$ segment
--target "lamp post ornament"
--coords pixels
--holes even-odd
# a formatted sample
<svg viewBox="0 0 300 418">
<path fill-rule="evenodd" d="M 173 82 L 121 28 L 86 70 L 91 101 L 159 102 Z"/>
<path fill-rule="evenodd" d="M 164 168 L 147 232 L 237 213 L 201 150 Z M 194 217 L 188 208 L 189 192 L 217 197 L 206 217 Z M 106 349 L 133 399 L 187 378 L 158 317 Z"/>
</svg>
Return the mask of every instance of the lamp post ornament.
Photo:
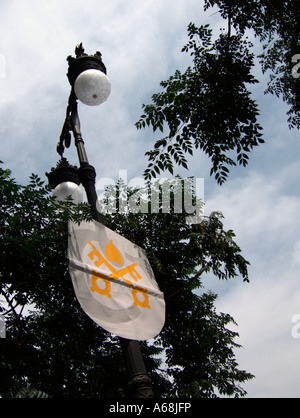
<svg viewBox="0 0 300 418">
<path fill-rule="evenodd" d="M 71 88 L 65 119 L 57 147 L 57 151 L 61 158 L 57 168 L 46 174 L 52 187 L 56 186 L 60 183 L 68 181 L 83 185 L 90 205 L 94 222 L 85 222 L 79 226 L 69 222 L 69 242 L 68 247 L 69 269 L 76 296 L 85 312 L 98 324 L 107 330 L 119 336 L 121 345 L 129 376 L 128 384 L 131 396 L 138 398 L 148 398 L 153 397 L 152 383 L 147 374 L 138 341 L 156 336 L 160 331 L 164 323 L 165 310 L 164 299 L 155 280 L 151 267 L 143 250 L 105 226 L 103 216 L 96 208 L 97 197 L 95 185 L 96 173 L 94 167 L 89 164 L 80 128 L 77 100 L 89 105 L 97 105 L 106 100 L 110 92 L 110 83 L 106 75 L 106 69 L 99 51 L 92 55 L 87 55 L 81 43 L 75 47 L 75 57 L 67 56 L 69 66 L 67 75 Z M 70 165 L 63 156 L 65 149 L 70 147 L 72 132 L 79 160 L 79 168 Z M 125 257 L 130 253 L 130 260 Z"/>
</svg>

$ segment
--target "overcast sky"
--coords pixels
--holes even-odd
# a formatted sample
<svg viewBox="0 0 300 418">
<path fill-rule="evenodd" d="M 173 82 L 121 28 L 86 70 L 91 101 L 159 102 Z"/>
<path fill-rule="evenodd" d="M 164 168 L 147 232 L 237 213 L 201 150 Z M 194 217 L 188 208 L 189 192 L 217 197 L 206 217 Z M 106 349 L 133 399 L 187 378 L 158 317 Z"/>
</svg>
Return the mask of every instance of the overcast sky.
<svg viewBox="0 0 300 418">
<path fill-rule="evenodd" d="M 96 169 L 98 178 L 107 177 L 117 180 L 120 170 L 127 170 L 128 180 L 141 176 L 146 165 L 145 152 L 150 149 L 158 135 L 150 130 L 137 131 L 134 124 L 142 113 L 142 103 L 148 103 L 152 94 L 159 90 L 159 82 L 168 78 L 177 69 L 183 70 L 192 63 L 188 55 L 179 51 L 186 41 L 186 29 L 189 22 L 197 24 L 208 23 L 218 31 L 220 26 L 219 16 L 211 10 L 204 14 L 201 0 L 82 0 L 2 0 L 0 19 L 0 129 L 1 147 L 0 158 L 19 183 L 26 184 L 31 173 L 36 173 L 46 182 L 45 173 L 58 162 L 56 148 L 64 118 L 70 88 L 66 76 L 68 55 L 74 55 L 75 45 L 82 41 L 87 53 L 101 52 L 112 86 L 111 94 L 107 102 L 98 107 L 79 106 L 82 132 L 90 162 Z M 209 177 L 210 163 L 200 152 L 191 161 L 189 172 L 177 170 L 184 176 L 192 175 L 205 180 L 205 215 L 214 210 L 223 211 L 226 228 L 233 229 L 244 256 L 251 262 L 249 285 L 240 279 L 223 283 L 209 276 L 204 280 L 205 290 L 211 289 L 218 293 L 217 309 L 232 315 L 238 324 L 240 338 L 236 341 L 244 347 L 236 352 L 240 368 L 252 373 L 257 377 L 245 386 L 249 397 L 300 397 L 300 340 L 296 323 L 292 322 L 295 315 L 300 314 L 300 292 L 299 288 L 300 248 L 299 225 L 300 201 L 299 186 L 300 170 L 298 162 L 300 153 L 299 132 L 288 130 L 286 120 L 286 107 L 275 97 L 262 95 L 267 80 L 257 69 L 256 74 L 263 81 L 254 90 L 254 98 L 259 102 L 261 110 L 260 122 L 264 127 L 265 144 L 253 151 L 248 168 L 239 167 L 232 169 L 230 177 L 226 184 L 220 187 Z M 73 165 L 78 161 L 74 144 L 65 155 Z"/>
</svg>

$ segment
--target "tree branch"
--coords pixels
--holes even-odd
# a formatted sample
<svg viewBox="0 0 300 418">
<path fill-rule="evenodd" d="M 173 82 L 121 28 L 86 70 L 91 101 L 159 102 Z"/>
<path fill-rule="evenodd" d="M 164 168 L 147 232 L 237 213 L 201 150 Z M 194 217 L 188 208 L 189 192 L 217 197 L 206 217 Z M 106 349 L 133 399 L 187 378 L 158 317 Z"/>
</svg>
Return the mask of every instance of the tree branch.
<svg viewBox="0 0 300 418">
<path fill-rule="evenodd" d="M 232 11 L 232 6 L 231 2 L 230 2 L 228 10 L 228 23 L 227 38 L 227 42 L 226 51 L 229 56 L 230 39 L 231 35 L 231 29 Z"/>
<path fill-rule="evenodd" d="M 206 266 L 203 266 L 195 276 L 187 283 L 177 290 L 171 294 L 165 297 L 165 299 L 169 299 L 176 295 L 176 294 L 180 292 L 184 289 L 190 286 L 205 272 L 208 268 L 207 264 Z"/>
</svg>

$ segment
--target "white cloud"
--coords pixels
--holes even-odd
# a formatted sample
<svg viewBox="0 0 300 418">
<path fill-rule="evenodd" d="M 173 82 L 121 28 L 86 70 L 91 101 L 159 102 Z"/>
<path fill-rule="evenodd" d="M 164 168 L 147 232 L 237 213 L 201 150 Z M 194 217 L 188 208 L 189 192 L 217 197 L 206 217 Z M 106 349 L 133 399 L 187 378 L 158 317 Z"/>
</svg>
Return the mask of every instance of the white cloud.
<svg viewBox="0 0 300 418">
<path fill-rule="evenodd" d="M 269 271 L 260 272 L 256 276 L 254 283 L 244 286 L 237 286 L 219 301 L 218 307 L 221 311 L 230 312 L 239 325 L 236 330 L 240 335 L 238 341 L 244 348 L 237 350 L 237 359 L 241 368 L 251 372 L 256 378 L 244 386 L 250 397 L 299 397 L 300 393 L 298 382 L 300 369 L 298 358 L 300 340 L 292 337 L 292 317 L 300 311 L 300 290 L 298 284 L 298 274 L 292 267 L 281 274 L 280 281 L 274 274 L 274 268 Z"/>
<path fill-rule="evenodd" d="M 299 178 L 299 166 L 292 163 L 279 173 L 274 166 L 272 175 L 266 175 L 263 170 L 249 170 L 246 175 L 234 179 L 224 186 L 206 202 L 206 211 L 221 210 L 225 216 L 225 227 L 234 229 L 237 241 L 242 249 L 244 257 L 250 261 L 251 265 L 249 269 L 250 283 L 246 284 L 239 279 L 220 284 L 216 279 L 209 277 L 204 280 L 205 287 L 212 288 L 220 295 L 216 303 L 218 310 L 230 313 L 238 324 L 240 338 L 236 341 L 244 347 L 236 352 L 240 367 L 254 374 L 257 378 L 244 386 L 250 397 L 299 397 L 300 393 L 298 384 L 300 369 L 298 358 L 300 340 L 295 340 L 292 336 L 292 316 L 300 312 L 299 264 L 300 255 L 298 214 L 300 209 L 300 196 L 290 191 L 289 184 Z"/>
<path fill-rule="evenodd" d="M 153 4 L 151 0 L 109 1 L 85 1 L 71 0 L 45 2 L 30 0 L 25 3 L 15 1 L 5 2 L 2 7 L 1 14 L 0 39 L 5 39 L 1 46 L 0 54 L 6 59 L 6 79 L 0 79 L 0 111 L 5 120 L 10 121 L 0 128 L 2 143 L 1 157 L 13 171 L 17 178 L 25 181 L 32 171 L 42 173 L 57 161 L 55 148 L 64 118 L 69 91 L 66 57 L 74 54 L 75 45 L 82 41 L 88 54 L 100 49 L 112 83 L 112 92 L 108 101 L 97 109 L 80 109 L 80 117 L 88 154 L 94 157 L 92 162 L 99 173 L 106 172 L 113 176 L 114 166 L 136 171 L 137 158 L 132 155 L 140 155 L 138 169 L 142 172 L 144 154 L 147 149 L 144 143 L 152 141 L 147 134 L 136 131 L 134 124 L 140 115 L 142 102 L 148 99 L 162 78 L 168 77 L 177 60 L 188 59 L 185 54 L 180 54 L 180 49 L 185 38 L 187 24 L 197 16 L 202 17 L 202 5 L 190 0 L 183 2 L 164 1 Z M 77 158 L 75 153 L 71 151 L 70 157 Z M 110 159 L 115 162 L 107 164 Z M 39 157 L 37 161 L 37 146 Z"/>
<path fill-rule="evenodd" d="M 300 265 L 300 241 L 297 241 L 294 245 L 292 256 L 292 260 L 295 265 Z"/>
</svg>

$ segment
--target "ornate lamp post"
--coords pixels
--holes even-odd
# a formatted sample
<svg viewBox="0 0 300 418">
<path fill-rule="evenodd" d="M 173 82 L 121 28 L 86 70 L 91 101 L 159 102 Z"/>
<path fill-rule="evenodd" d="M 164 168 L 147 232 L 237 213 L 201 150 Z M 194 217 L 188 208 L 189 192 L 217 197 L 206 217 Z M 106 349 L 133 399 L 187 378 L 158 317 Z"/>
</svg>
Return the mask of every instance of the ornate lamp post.
<svg viewBox="0 0 300 418">
<path fill-rule="evenodd" d="M 102 214 L 97 211 L 96 205 L 97 197 L 95 185 L 96 173 L 94 167 L 89 164 L 80 129 L 80 123 L 78 115 L 77 99 L 88 105 L 99 105 L 107 99 L 110 93 L 110 82 L 106 75 L 106 68 L 102 60 L 100 51 L 92 55 L 87 55 L 84 51 L 82 44 L 75 47 L 76 57 L 69 56 L 67 59 L 69 66 L 67 75 L 71 86 L 71 90 L 67 107 L 65 120 L 57 147 L 57 152 L 61 156 L 61 160 L 57 167 L 46 174 L 48 176 L 50 185 L 55 188 L 57 195 L 64 194 L 78 196 L 78 186 L 81 182 L 85 190 L 88 201 L 91 207 L 92 215 L 95 220 L 104 224 L 104 220 Z M 126 363 L 129 376 L 129 389 L 133 397 L 140 398 L 148 398 L 153 396 L 151 381 L 146 372 L 138 341 L 120 338 L 121 345 Z M 77 151 L 80 167 L 78 168 L 71 166 L 63 156 L 64 150 L 70 146 L 71 142 L 71 131 L 73 134 L 74 140 Z"/>
</svg>

